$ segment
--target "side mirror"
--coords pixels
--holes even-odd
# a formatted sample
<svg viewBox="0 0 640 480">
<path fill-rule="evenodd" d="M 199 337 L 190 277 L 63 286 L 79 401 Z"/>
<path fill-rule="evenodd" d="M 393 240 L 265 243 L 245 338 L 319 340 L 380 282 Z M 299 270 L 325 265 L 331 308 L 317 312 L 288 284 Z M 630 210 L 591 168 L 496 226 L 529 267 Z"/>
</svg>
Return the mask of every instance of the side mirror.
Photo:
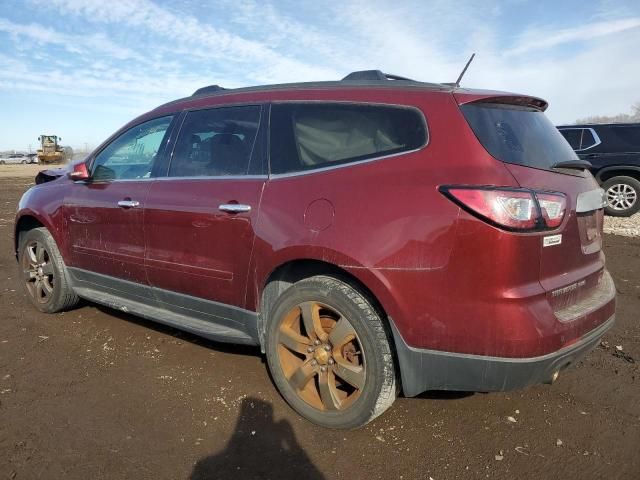
<svg viewBox="0 0 640 480">
<path fill-rule="evenodd" d="M 86 163 L 82 162 L 74 165 L 72 171 L 68 175 L 73 181 L 88 180 L 90 177 Z"/>
</svg>

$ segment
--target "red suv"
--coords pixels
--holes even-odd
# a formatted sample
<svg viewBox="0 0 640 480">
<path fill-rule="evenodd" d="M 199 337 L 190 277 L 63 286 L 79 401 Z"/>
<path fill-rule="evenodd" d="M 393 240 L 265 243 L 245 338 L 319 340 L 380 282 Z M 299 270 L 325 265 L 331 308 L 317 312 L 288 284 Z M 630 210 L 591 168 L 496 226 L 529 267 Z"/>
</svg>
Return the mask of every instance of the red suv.
<svg viewBox="0 0 640 480">
<path fill-rule="evenodd" d="M 44 171 L 20 202 L 15 225 L 15 246 L 29 298 L 40 311 L 51 313 L 70 308 L 83 298 L 179 328 L 216 341 L 257 345 L 264 351 L 277 388 L 295 410 L 318 425 L 347 428 L 363 425 L 387 409 L 400 391 L 410 397 L 427 390 L 502 391 L 555 380 L 559 371 L 589 352 L 614 322 L 615 290 L 602 253 L 603 193 L 588 170 L 544 114 L 547 102 L 530 96 L 417 82 L 372 71 L 353 74 L 341 81 L 232 89 L 209 86 L 189 97 L 166 104 L 130 122 L 69 171 Z"/>
</svg>

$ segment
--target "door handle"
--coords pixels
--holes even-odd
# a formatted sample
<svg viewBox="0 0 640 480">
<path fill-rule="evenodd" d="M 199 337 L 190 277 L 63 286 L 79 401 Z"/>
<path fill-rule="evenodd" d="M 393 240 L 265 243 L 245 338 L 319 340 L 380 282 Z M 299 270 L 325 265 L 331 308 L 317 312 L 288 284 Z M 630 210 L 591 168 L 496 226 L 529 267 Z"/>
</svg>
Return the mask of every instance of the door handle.
<svg viewBox="0 0 640 480">
<path fill-rule="evenodd" d="M 121 200 L 119 201 L 118 202 L 118 206 L 122 208 L 135 208 L 139 206 L 141 204 L 137 201 L 133 200 Z"/>
<path fill-rule="evenodd" d="M 222 204 L 218 207 L 220 211 L 231 213 L 245 213 L 251 211 L 251 206 L 242 204 Z"/>
</svg>

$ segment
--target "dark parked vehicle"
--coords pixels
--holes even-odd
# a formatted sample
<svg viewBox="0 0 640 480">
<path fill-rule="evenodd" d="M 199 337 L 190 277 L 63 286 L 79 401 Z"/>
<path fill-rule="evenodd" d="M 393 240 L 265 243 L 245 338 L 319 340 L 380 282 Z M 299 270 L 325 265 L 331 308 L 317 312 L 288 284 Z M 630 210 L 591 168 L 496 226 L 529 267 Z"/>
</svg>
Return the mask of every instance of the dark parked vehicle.
<svg viewBox="0 0 640 480">
<path fill-rule="evenodd" d="M 16 249 L 25 289 L 36 309 L 52 313 L 73 307 L 80 297 L 220 341 L 256 345 L 264 352 L 275 383 L 288 403 L 307 419 L 324 426 L 346 428 L 363 425 L 387 409 L 400 391 L 411 397 L 428 390 L 503 391 L 556 380 L 560 371 L 590 351 L 614 322 L 615 289 L 602 252 L 603 192 L 555 127 L 545 117 L 546 102 L 530 96 L 464 89 L 449 85 L 422 83 L 371 71 L 350 75 L 341 81 L 232 89 L 206 87 L 192 96 L 166 104 L 130 122 L 96 149 L 85 161 L 63 169 L 42 172 L 20 201 L 15 227 Z"/>
<path fill-rule="evenodd" d="M 606 213 L 613 216 L 631 216 L 640 210 L 640 123 L 633 124 L 595 124 L 560 126 L 558 128 L 581 159 L 588 161 L 592 164 L 591 171 L 606 193 L 607 200 Z"/>
</svg>

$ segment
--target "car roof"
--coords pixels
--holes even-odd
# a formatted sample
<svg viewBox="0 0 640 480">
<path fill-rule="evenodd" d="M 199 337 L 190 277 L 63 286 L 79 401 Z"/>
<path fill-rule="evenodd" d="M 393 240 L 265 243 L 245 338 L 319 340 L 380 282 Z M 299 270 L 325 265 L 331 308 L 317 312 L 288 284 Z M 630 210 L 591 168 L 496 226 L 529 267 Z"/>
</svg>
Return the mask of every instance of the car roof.
<svg viewBox="0 0 640 480">
<path fill-rule="evenodd" d="M 258 93 L 284 91 L 325 90 L 336 90 L 369 88 L 396 89 L 426 89 L 436 91 L 451 92 L 454 88 L 448 85 L 414 81 L 396 80 L 385 82 L 373 80 L 353 80 L 349 81 L 334 81 L 304 82 L 254 86 L 229 89 L 220 87 L 213 85 L 198 89 L 193 95 L 174 100 L 158 107 L 158 109 L 196 99 L 200 99 L 210 97 L 218 97 L 232 95 L 237 95 L 247 93 Z"/>
<path fill-rule="evenodd" d="M 159 114 L 172 114 L 188 106 L 195 106 L 202 107 L 207 104 L 207 99 L 213 100 L 217 98 L 238 96 L 240 101 L 254 101 L 249 98 L 256 94 L 262 97 L 260 101 L 268 101 L 263 94 L 274 93 L 282 94 L 321 91 L 401 90 L 414 92 L 427 91 L 438 93 L 453 94 L 456 101 L 461 104 L 493 99 L 504 98 L 507 104 L 507 97 L 514 99 L 524 99 L 526 104 L 531 104 L 544 111 L 548 105 L 545 101 L 536 97 L 509 92 L 464 88 L 452 83 L 434 83 L 418 81 L 395 75 L 384 73 L 378 70 L 366 70 L 351 73 L 339 81 L 302 82 L 232 88 L 224 88 L 218 85 L 210 85 L 198 89 L 190 96 L 177 99 L 161 105 L 142 115 L 128 124 L 132 124 Z"/>
</svg>

